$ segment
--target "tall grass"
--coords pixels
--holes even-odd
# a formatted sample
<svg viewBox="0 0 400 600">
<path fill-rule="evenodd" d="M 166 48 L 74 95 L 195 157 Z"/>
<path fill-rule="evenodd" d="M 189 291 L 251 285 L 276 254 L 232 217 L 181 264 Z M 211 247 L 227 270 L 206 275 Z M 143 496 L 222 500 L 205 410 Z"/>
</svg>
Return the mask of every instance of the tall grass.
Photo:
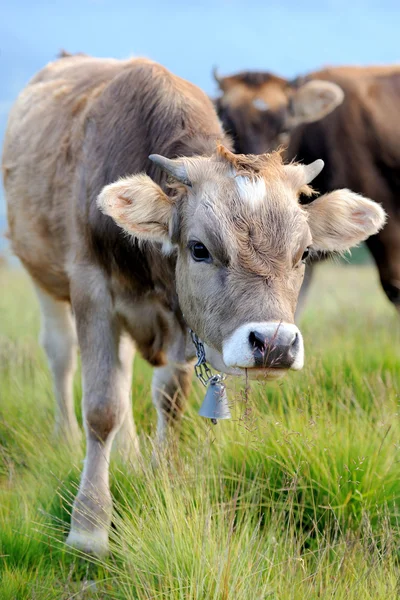
<svg viewBox="0 0 400 600">
<path fill-rule="evenodd" d="M 116 460 L 111 467 L 115 510 L 111 540 L 112 553 L 107 560 L 86 560 L 66 549 L 63 544 L 72 499 L 78 485 L 84 447 L 72 451 L 53 438 L 53 401 L 50 377 L 36 338 L 39 330 L 37 303 L 22 271 L 0 270 L 0 533 L 0 599 L 106 598 L 228 599 L 387 599 L 399 597 L 399 466 L 400 430 L 398 418 L 400 379 L 398 350 L 400 330 L 396 316 L 378 287 L 374 270 L 367 266 L 359 269 L 321 265 L 301 324 L 307 351 L 306 369 L 268 387 L 254 384 L 247 398 L 242 392 L 242 382 L 232 380 L 229 390 L 233 419 L 213 427 L 196 415 L 204 392 L 195 384 L 182 427 L 181 440 L 170 461 L 164 461 L 155 472 L 150 466 L 151 438 L 156 424 L 149 393 L 151 370 L 139 359 L 135 364 L 133 411 L 142 439 L 143 461 L 132 469 Z M 81 391 L 78 376 L 74 388 L 78 414 Z"/>
</svg>

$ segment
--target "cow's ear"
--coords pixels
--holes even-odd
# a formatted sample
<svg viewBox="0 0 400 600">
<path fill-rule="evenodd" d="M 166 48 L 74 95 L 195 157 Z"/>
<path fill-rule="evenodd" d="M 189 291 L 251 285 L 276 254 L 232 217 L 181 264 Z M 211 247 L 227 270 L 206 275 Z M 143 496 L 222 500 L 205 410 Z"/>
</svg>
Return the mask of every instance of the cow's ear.
<svg viewBox="0 0 400 600">
<path fill-rule="evenodd" d="M 291 97 L 287 119 L 287 123 L 288 127 L 293 128 L 303 123 L 310 123 L 321 119 L 331 112 L 344 101 L 344 91 L 336 84 L 332 82 L 321 80 L 313 80 L 304 84 L 294 91 Z"/>
<path fill-rule="evenodd" d="M 133 176 L 124 178 L 103 188 L 97 199 L 97 204 L 101 211 L 113 218 L 116 223 L 127 232 L 142 240 L 151 240 L 163 243 L 169 241 L 169 226 L 173 209 L 173 202 L 151 178 L 143 174 Z"/>
<path fill-rule="evenodd" d="M 358 244 L 377 232 L 384 226 L 386 219 L 386 214 L 380 205 L 346 189 L 342 189 L 324 195 L 304 207 L 308 215 L 308 221 L 313 240 L 312 246 L 316 251 L 343 252 Z"/>
</svg>

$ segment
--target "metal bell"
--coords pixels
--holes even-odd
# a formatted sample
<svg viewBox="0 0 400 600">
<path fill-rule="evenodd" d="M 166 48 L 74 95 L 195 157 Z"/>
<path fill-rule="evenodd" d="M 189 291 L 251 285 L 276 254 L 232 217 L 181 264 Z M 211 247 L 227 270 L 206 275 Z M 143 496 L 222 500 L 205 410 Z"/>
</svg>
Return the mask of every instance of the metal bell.
<svg viewBox="0 0 400 600">
<path fill-rule="evenodd" d="M 217 420 L 222 419 L 230 419 L 231 415 L 226 392 L 226 388 L 222 381 L 222 377 L 219 375 L 215 375 L 209 382 L 206 394 L 202 405 L 199 411 L 200 416 L 211 419 L 213 424 L 217 424 Z"/>
</svg>

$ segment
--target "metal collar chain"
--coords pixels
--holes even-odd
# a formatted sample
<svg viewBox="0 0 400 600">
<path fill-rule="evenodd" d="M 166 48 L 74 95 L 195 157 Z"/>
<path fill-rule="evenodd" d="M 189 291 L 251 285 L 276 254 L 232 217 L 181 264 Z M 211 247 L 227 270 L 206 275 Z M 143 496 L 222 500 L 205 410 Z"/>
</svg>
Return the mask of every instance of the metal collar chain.
<svg viewBox="0 0 400 600">
<path fill-rule="evenodd" d="M 190 329 L 191 338 L 195 347 L 196 354 L 197 358 L 197 362 L 195 365 L 195 372 L 196 376 L 206 388 L 212 379 L 214 382 L 223 381 L 223 376 L 219 374 L 213 375 L 213 374 L 206 361 L 205 350 L 204 346 L 194 331 Z"/>
</svg>

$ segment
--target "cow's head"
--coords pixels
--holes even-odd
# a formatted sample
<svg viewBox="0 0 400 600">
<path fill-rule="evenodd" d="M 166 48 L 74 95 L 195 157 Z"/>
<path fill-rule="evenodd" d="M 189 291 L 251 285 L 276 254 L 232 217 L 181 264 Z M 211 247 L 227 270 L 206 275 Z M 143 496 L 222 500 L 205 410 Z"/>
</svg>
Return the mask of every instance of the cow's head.
<svg viewBox="0 0 400 600">
<path fill-rule="evenodd" d="M 271 378 L 281 375 L 289 369 L 301 369 L 304 361 L 303 341 L 300 331 L 294 324 L 294 316 L 308 253 L 314 251 L 345 251 L 378 231 L 384 225 L 385 213 L 379 205 L 347 190 L 340 190 L 321 196 L 306 206 L 298 204 L 299 193 L 311 194 L 309 183 L 322 170 L 323 162 L 318 160 L 309 165 L 294 164 L 284 165 L 279 153 L 257 156 L 235 155 L 221 145 L 213 156 L 170 159 L 155 155 L 149 158 L 174 179 L 172 193 L 168 195 L 147 175 L 141 174 L 125 178 L 104 188 L 98 199 L 98 206 L 127 232 L 140 240 L 159 242 L 177 252 L 176 284 L 180 305 L 188 326 L 195 331 L 205 345 L 207 358 L 216 369 L 237 374 L 248 368 L 250 376 Z"/>
<path fill-rule="evenodd" d="M 259 72 L 245 72 L 227 77 L 220 77 L 214 70 L 214 75 L 222 94 L 216 101 L 216 107 L 225 130 L 233 137 L 236 152 L 259 154 L 272 151 L 281 145 L 288 146 L 291 132 L 299 125 L 316 121 L 324 117 L 342 103 L 344 96 L 342 89 L 335 83 L 322 80 L 311 80 L 301 84 L 299 81 L 292 82 L 269 73 Z"/>
</svg>

